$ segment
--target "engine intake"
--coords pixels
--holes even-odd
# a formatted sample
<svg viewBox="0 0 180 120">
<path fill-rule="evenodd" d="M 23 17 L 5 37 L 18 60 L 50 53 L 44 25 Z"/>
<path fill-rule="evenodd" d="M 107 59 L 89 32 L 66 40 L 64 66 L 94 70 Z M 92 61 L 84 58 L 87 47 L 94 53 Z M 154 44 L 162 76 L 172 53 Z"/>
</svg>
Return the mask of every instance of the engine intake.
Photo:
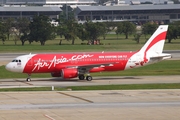
<svg viewBox="0 0 180 120">
<path fill-rule="evenodd" d="M 53 77 L 61 77 L 61 72 L 52 72 L 51 75 Z"/>
</svg>

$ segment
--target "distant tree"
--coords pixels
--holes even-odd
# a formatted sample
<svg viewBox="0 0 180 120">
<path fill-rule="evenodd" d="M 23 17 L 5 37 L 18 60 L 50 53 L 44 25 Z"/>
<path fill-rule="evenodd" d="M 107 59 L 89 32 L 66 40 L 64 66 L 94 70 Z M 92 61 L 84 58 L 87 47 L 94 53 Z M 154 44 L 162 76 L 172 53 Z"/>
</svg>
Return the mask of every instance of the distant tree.
<svg viewBox="0 0 180 120">
<path fill-rule="evenodd" d="M 47 16 L 41 15 L 39 16 L 34 16 L 33 20 L 30 24 L 29 26 L 30 32 L 29 37 L 28 37 L 31 42 L 34 41 L 39 42 L 42 44 L 40 45 L 45 45 L 45 43 L 47 40 L 51 40 L 55 38 L 55 34 L 54 27 L 51 25 L 50 20 Z"/>
<path fill-rule="evenodd" d="M 140 38 L 142 34 L 141 33 L 137 33 L 134 35 L 134 39 L 137 43 L 138 45 L 140 42 Z"/>
<path fill-rule="evenodd" d="M 174 39 L 174 40 L 178 38 L 179 34 L 179 28 L 180 30 L 179 26 L 178 26 L 175 24 L 170 24 L 168 28 L 168 30 L 166 38 L 168 39 L 168 43 L 171 43 L 172 40 Z"/>
<path fill-rule="evenodd" d="M 7 32 L 5 28 L 6 28 L 4 22 L 0 21 L 0 38 L 2 41 L 4 46 L 6 38 L 6 33 Z"/>
<path fill-rule="evenodd" d="M 101 23 L 97 23 L 97 24 L 99 27 L 100 32 L 99 37 L 102 36 L 105 40 L 105 37 L 110 30 L 109 25 L 108 27 L 105 23 L 99 22 Z M 113 27 L 113 29 L 114 29 L 114 28 Z"/>
<path fill-rule="evenodd" d="M 12 27 L 14 27 L 14 19 L 13 18 L 9 18 L 3 21 L 5 24 L 5 28 L 7 36 L 8 41 L 10 37 L 10 35 L 12 32 Z"/>
<path fill-rule="evenodd" d="M 122 33 L 126 34 L 125 35 L 125 39 L 128 39 L 129 34 L 133 34 L 131 33 L 135 32 L 136 26 L 132 23 L 128 21 L 124 21 L 123 23 L 122 21 L 123 27 Z"/>
<path fill-rule="evenodd" d="M 64 36 L 65 40 L 70 41 L 70 40 L 72 41 L 72 45 L 76 44 L 75 43 L 75 39 L 77 38 L 77 34 L 78 30 L 77 31 L 78 25 L 74 18 L 74 14 L 73 10 L 70 6 L 64 5 L 63 6 L 61 9 L 63 10 L 59 16 L 58 22 L 59 20 L 59 26 L 57 28 L 57 35 L 60 35 L 61 38 Z M 60 38 L 59 45 L 63 44 L 62 43 L 62 38 L 61 40 Z"/>
<path fill-rule="evenodd" d="M 66 31 L 66 30 L 65 26 L 61 25 L 58 26 L 56 31 L 57 35 L 59 35 L 61 39 L 60 38 L 59 45 L 62 45 L 62 38 L 64 35 Z"/>
<path fill-rule="evenodd" d="M 17 40 L 21 40 L 22 45 L 24 45 L 25 41 L 29 40 L 27 38 L 27 36 L 29 32 L 29 20 L 26 18 L 19 18 L 14 24 L 15 31 L 12 32 L 15 34 Z"/>
<path fill-rule="evenodd" d="M 90 36 L 88 31 L 86 30 L 85 25 L 81 24 L 78 24 L 77 30 L 78 32 L 77 33 L 77 37 L 83 41 L 88 40 L 90 40 Z"/>
<path fill-rule="evenodd" d="M 114 30 L 115 27 L 113 26 L 116 24 L 114 24 L 100 23 L 103 24 L 101 26 L 101 30 L 104 41 L 106 38 L 106 36 L 108 33 L 109 32 L 113 30 Z"/>
<path fill-rule="evenodd" d="M 85 28 L 87 32 L 87 35 L 89 35 L 88 39 L 89 38 L 90 41 L 91 39 L 91 43 L 94 44 L 94 42 L 96 39 L 97 41 L 99 37 L 104 35 L 106 32 L 105 28 L 104 30 L 105 26 L 104 23 L 98 23 L 100 22 L 95 23 L 91 22 L 87 22 L 83 25 L 85 25 Z"/>
<path fill-rule="evenodd" d="M 77 32 L 78 23 L 74 22 L 76 21 L 71 20 L 67 20 L 66 24 L 67 26 L 67 30 L 68 32 L 64 34 L 66 35 L 64 35 L 66 40 L 72 40 L 72 45 L 74 45 L 75 41 L 76 37 L 77 39 L 77 35 L 78 31 Z"/>
<path fill-rule="evenodd" d="M 110 32 L 114 30 L 115 30 L 116 26 L 117 28 L 117 23 L 113 22 L 106 22 L 105 24 L 105 28 L 104 28 L 106 31 L 103 37 L 103 39 L 106 39 L 106 35 Z"/>
<path fill-rule="evenodd" d="M 65 4 L 61 7 L 62 11 L 60 15 L 61 18 L 63 15 L 65 20 L 70 20 L 74 19 L 74 9 L 73 9 L 69 6 L 71 5 Z"/>
<path fill-rule="evenodd" d="M 64 35 L 67 31 L 67 27 L 65 23 L 67 19 L 66 18 L 66 12 L 63 10 L 59 15 L 59 19 L 57 20 L 59 23 L 59 24 L 56 29 L 56 34 L 60 36 L 60 37 L 61 39 Z M 60 46 L 62 43 L 62 39 L 61 40 L 60 38 L 59 44 Z"/>
<path fill-rule="evenodd" d="M 20 39 L 22 43 L 23 46 L 25 42 L 25 41 L 29 40 L 29 37 L 27 33 L 24 33 L 20 38 Z M 30 40 L 29 42 L 31 43 Z"/>
<path fill-rule="evenodd" d="M 57 35 L 61 35 L 59 36 L 62 38 L 63 35 L 64 37 L 67 41 L 71 41 L 70 40 L 72 41 L 72 45 L 76 44 L 75 43 L 75 39 L 76 39 L 78 35 L 77 36 L 78 30 L 77 31 L 78 25 L 78 23 L 72 19 L 70 20 L 61 20 L 60 24 L 57 28 Z M 59 44 L 60 46 L 62 42 L 62 40 L 61 38 Z"/>
<path fill-rule="evenodd" d="M 147 33 L 148 34 L 152 35 L 156 29 L 157 29 L 158 25 L 154 23 L 148 22 L 149 23 L 145 23 L 142 27 L 142 34 L 146 35 L 145 36 L 145 40 L 146 38 Z"/>
<path fill-rule="evenodd" d="M 121 35 L 123 31 L 123 24 L 124 23 L 120 22 L 117 24 L 117 27 L 116 32 L 115 30 L 117 37 L 120 33 Z"/>
</svg>

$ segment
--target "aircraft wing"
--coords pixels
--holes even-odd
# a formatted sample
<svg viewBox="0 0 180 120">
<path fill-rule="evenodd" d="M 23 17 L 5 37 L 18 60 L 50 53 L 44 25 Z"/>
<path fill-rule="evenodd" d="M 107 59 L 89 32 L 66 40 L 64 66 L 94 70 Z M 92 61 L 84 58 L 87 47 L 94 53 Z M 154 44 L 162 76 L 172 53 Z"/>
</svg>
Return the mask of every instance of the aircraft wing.
<svg viewBox="0 0 180 120">
<path fill-rule="evenodd" d="M 67 68 L 85 68 L 90 69 L 95 67 L 99 67 L 112 66 L 115 64 L 120 63 L 118 62 L 108 62 L 110 63 L 105 63 L 91 64 L 87 64 L 75 66 L 67 66 Z"/>
</svg>

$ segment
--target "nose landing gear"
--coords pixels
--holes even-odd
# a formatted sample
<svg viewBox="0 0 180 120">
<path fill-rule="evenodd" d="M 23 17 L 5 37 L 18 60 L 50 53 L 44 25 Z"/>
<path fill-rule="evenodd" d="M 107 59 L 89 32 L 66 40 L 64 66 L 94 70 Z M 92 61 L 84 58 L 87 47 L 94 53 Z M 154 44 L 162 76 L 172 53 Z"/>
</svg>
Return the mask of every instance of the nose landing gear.
<svg viewBox="0 0 180 120">
<path fill-rule="evenodd" d="M 31 74 L 28 74 L 28 76 L 26 80 L 28 82 L 32 81 L 31 80 Z"/>
</svg>

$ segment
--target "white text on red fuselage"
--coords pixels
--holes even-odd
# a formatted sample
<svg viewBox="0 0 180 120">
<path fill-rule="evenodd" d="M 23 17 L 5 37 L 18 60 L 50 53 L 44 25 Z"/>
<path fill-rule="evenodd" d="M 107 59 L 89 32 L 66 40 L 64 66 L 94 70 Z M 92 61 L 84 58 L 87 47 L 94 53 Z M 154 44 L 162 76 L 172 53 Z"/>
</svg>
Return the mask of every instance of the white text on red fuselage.
<svg viewBox="0 0 180 120">
<path fill-rule="evenodd" d="M 34 67 L 32 71 L 39 70 L 40 70 L 40 68 L 48 67 L 46 68 L 51 69 L 49 68 L 54 67 L 58 64 L 67 62 L 72 61 L 83 59 L 85 58 L 89 58 L 93 56 L 94 55 L 90 55 L 89 54 L 85 55 L 74 55 L 70 58 L 69 59 L 66 57 L 62 56 L 59 58 L 56 57 L 58 56 L 54 56 L 52 60 L 44 60 L 40 58 L 38 59 L 34 65 Z"/>
</svg>

